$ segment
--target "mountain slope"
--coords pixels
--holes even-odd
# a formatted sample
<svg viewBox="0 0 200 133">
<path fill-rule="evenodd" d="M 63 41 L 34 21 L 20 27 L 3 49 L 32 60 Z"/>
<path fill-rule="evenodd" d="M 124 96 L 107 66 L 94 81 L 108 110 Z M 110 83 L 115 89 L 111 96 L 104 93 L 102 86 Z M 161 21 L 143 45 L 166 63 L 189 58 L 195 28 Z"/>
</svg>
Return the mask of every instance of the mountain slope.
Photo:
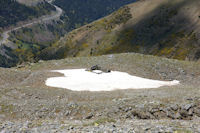
<svg viewBox="0 0 200 133">
<path fill-rule="evenodd" d="M 63 58 L 71 56 L 84 56 L 99 55 L 111 53 L 132 52 L 136 52 L 145 54 L 149 54 L 184 60 L 186 59 L 191 60 L 198 60 L 200 57 L 200 9 L 199 11 L 200 4 L 200 0 L 173 0 L 175 1 L 167 0 L 142 0 L 124 7 L 104 18 L 82 27 L 71 32 L 61 39 L 50 48 L 42 51 L 43 55 L 49 55 L 44 57 L 47 59 L 56 58 Z"/>
<path fill-rule="evenodd" d="M 128 3 L 134 2 L 136 0 L 128 0 L 124 1 L 118 0 L 108 0 L 104 1 L 98 0 L 92 1 L 94 0 L 85 0 L 84 4 L 81 0 L 74 0 L 76 1 L 68 0 L 70 1 L 55 0 L 54 4 L 56 4 L 64 10 L 60 21 L 54 21 L 46 23 L 42 23 L 32 26 L 24 28 L 20 28 L 20 29 L 9 32 L 9 43 L 13 44 L 6 44 L 9 50 L 7 55 L 11 57 L 8 59 L 4 56 L 2 56 L 2 60 L 0 62 L 0 66 L 7 67 L 13 66 L 13 62 L 20 63 L 26 61 L 33 62 L 37 61 L 41 59 L 46 59 L 45 55 L 39 53 L 47 48 L 57 41 L 58 41 L 60 37 L 64 35 L 66 32 L 70 31 L 75 28 L 90 22 L 106 15 L 112 12 L 122 6 Z M 33 5 L 37 2 L 41 2 L 44 0 L 35 0 L 37 1 L 31 0 L 18 0 L 18 2 L 27 5 Z M 4 62 L 9 59 L 9 62 Z M 1 41 L 5 43 L 5 41 Z M 77 7 L 78 4 L 78 9 Z M 7 48 L 2 48 L 5 49 Z"/>
<path fill-rule="evenodd" d="M 4 28 L 9 26 L 14 25 L 21 21 L 30 20 L 34 18 L 35 17 L 39 17 L 46 14 L 50 13 L 50 11 L 55 10 L 55 8 L 47 2 L 44 1 L 44 2 L 37 3 L 35 6 L 27 6 L 23 4 L 16 1 L 10 0 L 1 0 L 0 3 L 0 28 Z"/>
<path fill-rule="evenodd" d="M 136 1 L 137 0 L 84 0 L 84 3 L 83 0 L 55 0 L 54 4 L 55 4 L 60 7 L 65 11 L 65 15 L 63 17 L 63 21 L 67 21 L 67 23 L 70 31 L 71 29 L 77 28 L 83 25 L 91 22 L 107 15 L 118 9 L 122 6 L 129 4 Z"/>
<path fill-rule="evenodd" d="M 56 6 L 51 4 L 52 3 L 41 0 L 35 1 L 28 0 L 30 1 L 22 1 L 24 0 L 17 2 L 19 1 L 8 0 L 9 1 L 1 1 L 0 11 L 0 17 L 3 21 L 0 22 L 0 51 L 0 66 L 3 67 L 8 67 L 16 65 L 19 61 L 20 57 L 16 55 L 16 53 L 12 51 L 14 47 L 14 49 L 15 49 L 20 46 L 16 46 L 16 42 L 12 42 L 8 40 L 10 37 L 10 33 L 18 30 L 22 28 L 37 24 L 38 23 L 59 19 L 62 13 L 62 10 Z M 31 47 L 34 49 L 31 45 L 30 43 L 27 47 Z M 30 6 L 25 6 L 28 5 Z M 22 52 L 24 51 L 19 51 Z"/>
</svg>

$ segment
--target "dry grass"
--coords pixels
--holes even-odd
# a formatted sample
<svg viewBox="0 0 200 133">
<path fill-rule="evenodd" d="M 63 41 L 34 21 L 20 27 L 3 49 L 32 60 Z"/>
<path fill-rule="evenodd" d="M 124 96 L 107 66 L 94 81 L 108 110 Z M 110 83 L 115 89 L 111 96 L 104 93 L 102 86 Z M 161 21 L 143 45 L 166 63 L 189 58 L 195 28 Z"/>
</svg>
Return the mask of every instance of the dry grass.
<svg viewBox="0 0 200 133">
<path fill-rule="evenodd" d="M 18 2 L 29 6 L 34 6 L 41 2 L 45 1 L 43 0 L 17 0 Z"/>
<path fill-rule="evenodd" d="M 69 33 L 64 37 L 59 40 L 53 47 L 48 49 L 51 51 L 60 50 L 60 48 L 67 48 L 63 53 L 64 57 L 83 56 L 100 55 L 116 53 L 135 52 L 144 54 L 148 54 L 171 58 L 185 60 L 185 59 L 194 60 L 198 60 L 199 58 L 198 54 L 199 50 L 198 42 L 199 38 L 198 36 L 200 31 L 199 29 L 200 25 L 199 20 L 199 12 L 198 8 L 200 4 L 198 0 L 193 0 L 189 1 L 185 0 L 177 0 L 173 1 L 169 0 L 141 0 L 119 10 L 104 18 L 98 20 L 90 24 L 84 26 Z M 127 16 L 126 21 L 119 22 L 114 20 L 123 20 L 123 16 Z M 58 55 L 51 55 L 59 58 L 63 58 L 63 56 Z M 87 47 L 84 47 L 83 44 L 87 44 Z"/>
</svg>

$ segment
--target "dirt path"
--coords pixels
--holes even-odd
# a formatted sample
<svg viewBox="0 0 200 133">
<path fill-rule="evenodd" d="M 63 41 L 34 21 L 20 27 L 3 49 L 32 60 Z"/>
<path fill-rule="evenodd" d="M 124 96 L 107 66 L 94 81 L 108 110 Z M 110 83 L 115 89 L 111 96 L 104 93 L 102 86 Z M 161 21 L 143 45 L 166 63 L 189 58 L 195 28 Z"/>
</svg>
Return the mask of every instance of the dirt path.
<svg viewBox="0 0 200 133">
<path fill-rule="evenodd" d="M 13 28 L 9 30 L 3 32 L 2 35 L 2 40 L 0 40 L 0 47 L 3 43 L 4 45 L 8 40 L 9 36 L 9 32 L 10 33 L 13 31 L 19 30 L 19 29 L 30 26 L 34 24 L 36 24 L 46 21 L 48 21 L 56 19 L 60 17 L 63 11 L 62 10 L 62 9 L 57 6 L 52 4 L 52 1 L 50 1 L 48 2 L 56 8 L 56 13 L 50 14 L 52 15 L 47 15 L 43 16 L 36 20 L 32 22 L 19 26 Z"/>
</svg>

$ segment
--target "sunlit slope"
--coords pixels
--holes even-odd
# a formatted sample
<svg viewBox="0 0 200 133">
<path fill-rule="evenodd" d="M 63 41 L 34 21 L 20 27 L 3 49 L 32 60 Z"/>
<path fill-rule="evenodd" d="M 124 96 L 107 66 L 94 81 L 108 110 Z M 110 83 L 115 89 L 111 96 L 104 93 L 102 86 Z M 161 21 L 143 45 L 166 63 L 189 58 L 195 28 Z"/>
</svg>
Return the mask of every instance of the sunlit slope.
<svg viewBox="0 0 200 133">
<path fill-rule="evenodd" d="M 121 8 L 117 11 L 106 17 L 87 25 L 73 31 L 66 35 L 51 47 L 43 50 L 41 55 L 43 59 L 56 58 L 62 58 L 74 56 L 86 56 L 99 55 L 111 53 L 132 52 L 136 52 L 145 54 L 149 54 L 184 60 L 198 60 L 200 57 L 200 9 L 199 11 L 200 4 L 199 0 L 142 0 L 137 2 Z"/>
<path fill-rule="evenodd" d="M 22 4 L 24 4 L 28 6 L 34 6 L 38 4 L 39 3 L 44 2 L 44 0 L 15 0 L 18 2 Z"/>
</svg>

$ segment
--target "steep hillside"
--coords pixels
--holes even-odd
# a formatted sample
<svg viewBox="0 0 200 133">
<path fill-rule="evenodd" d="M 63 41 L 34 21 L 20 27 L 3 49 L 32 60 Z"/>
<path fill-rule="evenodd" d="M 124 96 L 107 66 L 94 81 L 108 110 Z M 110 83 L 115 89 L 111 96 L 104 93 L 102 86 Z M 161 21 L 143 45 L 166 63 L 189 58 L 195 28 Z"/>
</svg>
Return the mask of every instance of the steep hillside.
<svg viewBox="0 0 200 133">
<path fill-rule="evenodd" d="M 69 30 L 71 30 L 75 28 L 77 28 L 83 25 L 91 22 L 107 15 L 111 13 L 119 8 L 124 5 L 129 4 L 136 1 L 137 0 L 84 0 L 84 2 L 81 0 L 55 0 L 54 4 L 55 4 L 60 7 L 65 11 L 65 13 L 62 19 L 67 22 Z"/>
<path fill-rule="evenodd" d="M 0 66 L 9 67 L 25 61 L 29 61 L 34 62 L 42 59 L 43 60 L 59 59 L 67 57 L 78 56 L 87 56 L 100 55 L 112 53 L 133 52 L 148 54 L 183 60 L 199 60 L 200 56 L 200 12 L 199 8 L 200 0 L 192 0 L 188 1 L 184 0 L 177 0 L 173 1 L 167 0 L 142 0 L 123 7 L 106 17 L 93 22 L 93 23 L 86 25 L 67 34 L 58 41 L 54 42 L 67 31 L 69 27 L 68 26 L 67 21 L 62 18 L 65 21 L 54 22 L 49 25 L 38 25 L 28 29 L 26 28 L 12 33 L 10 40 L 12 40 L 13 44 L 3 47 L 8 47 L 6 53 L 11 58 L 5 59 L 8 57 L 1 56 Z"/>
<path fill-rule="evenodd" d="M 199 11 L 200 4 L 199 0 L 152 0 L 142 0 L 124 7 L 104 18 L 82 27 L 71 32 L 61 39 L 51 47 L 46 49 L 41 52 L 44 59 L 61 58 L 72 56 L 86 56 L 107 54 L 111 53 L 132 52 L 136 52 L 146 54 L 150 54 L 160 56 L 164 56 L 169 58 L 173 58 L 183 60 L 200 60 L 200 9 Z"/>
<path fill-rule="evenodd" d="M 82 0 L 69 1 L 55 0 L 54 4 L 58 5 L 60 7 L 64 9 L 64 13 L 61 17 L 61 21 L 54 21 L 50 23 L 46 24 L 46 23 L 35 25 L 30 27 L 22 28 L 16 31 L 11 32 L 9 40 L 13 44 L 7 44 L 1 47 L 10 47 L 1 49 L 9 49 L 9 51 L 6 51 L 7 55 L 11 58 L 7 59 L 4 54 L 0 57 L 4 58 L 0 62 L 0 66 L 7 67 L 14 66 L 13 62 L 17 63 L 21 63 L 25 61 L 35 62 L 41 59 L 50 59 L 43 55 L 42 51 L 47 48 L 52 46 L 57 40 L 67 32 L 71 31 L 73 29 L 97 19 L 106 15 L 116 10 L 121 6 L 136 1 L 134 0 L 128 0 L 124 1 L 118 0 L 109 0 L 105 1 L 97 0 L 93 1 L 91 0 L 87 0 L 83 3 Z M 42 0 L 27 0 L 29 1 L 23 0 L 17 0 L 21 3 L 27 5 L 33 5 L 37 2 L 41 3 Z M 4 60 L 10 60 L 7 62 Z M 77 7 L 78 4 L 78 9 Z"/>
<path fill-rule="evenodd" d="M 51 13 L 49 12 L 56 9 L 53 6 L 46 2 L 42 2 L 38 3 L 34 6 L 27 6 L 16 1 L 12 0 L 1 0 L 0 3 L 0 27 L 3 28 L 8 27 L 12 25 L 14 25 L 21 21 L 30 20 L 36 17 L 39 17 L 46 14 Z"/>
</svg>

